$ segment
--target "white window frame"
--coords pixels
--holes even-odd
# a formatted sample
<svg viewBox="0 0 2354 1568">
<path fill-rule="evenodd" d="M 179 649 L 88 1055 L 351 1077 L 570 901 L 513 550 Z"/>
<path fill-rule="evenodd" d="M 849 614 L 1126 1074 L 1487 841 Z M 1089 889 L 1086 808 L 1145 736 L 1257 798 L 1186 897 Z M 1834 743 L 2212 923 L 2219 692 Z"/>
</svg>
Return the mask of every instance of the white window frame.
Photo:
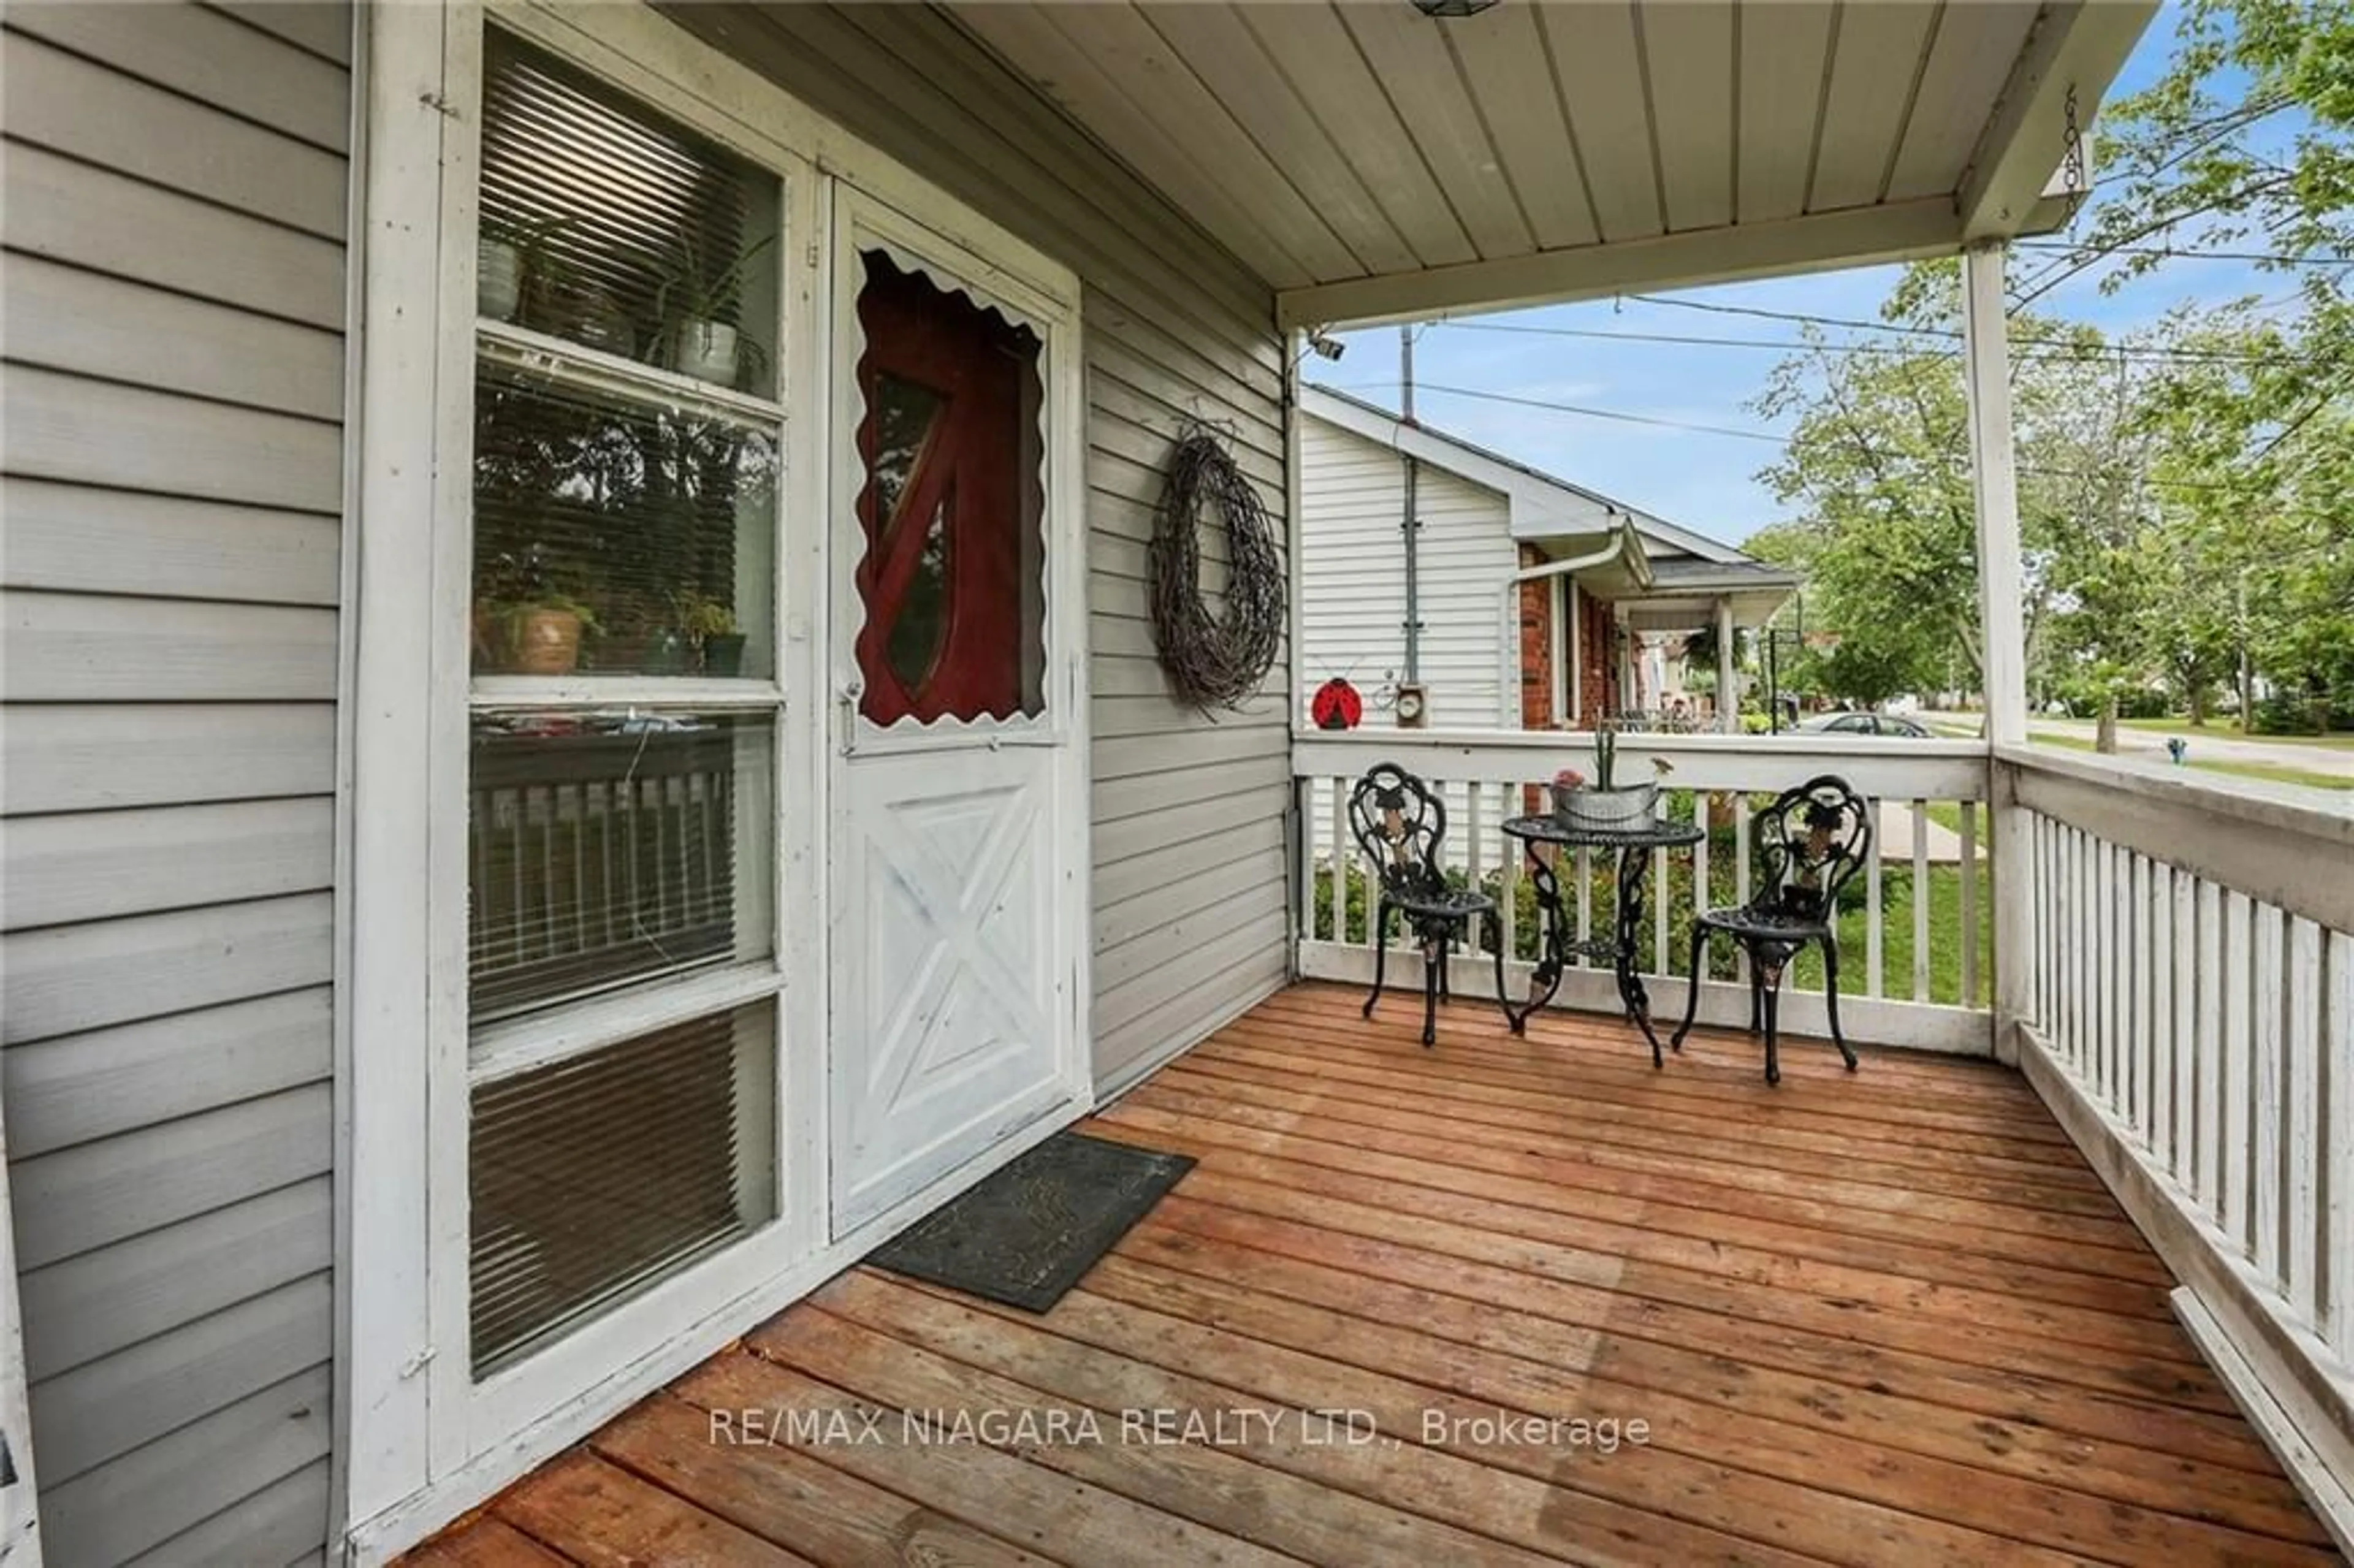
<svg viewBox="0 0 2354 1568">
<path fill-rule="evenodd" d="M 1049 550 L 1074 523 L 1084 537 L 1079 287 L 1076 275 L 639 3 L 580 6 L 543 0 L 445 0 L 366 7 L 360 146 L 366 152 L 354 252 L 359 284 L 355 611 L 345 618 L 352 669 L 348 1054 L 339 1136 L 337 1516 L 355 1563 L 384 1562 L 860 1255 L 905 1213 L 829 1241 L 826 1213 L 826 802 L 834 747 L 827 593 L 833 192 L 875 196 L 987 267 L 1055 326 L 1048 352 Z M 755 985 L 733 964 L 647 997 L 648 1017 L 722 995 L 778 996 L 777 1219 L 479 1383 L 471 1374 L 467 1324 L 469 1058 L 465 906 L 470 729 L 471 461 L 482 39 L 487 19 L 779 176 L 782 191 L 777 402 L 783 406 L 773 695 L 738 681 L 491 681 L 484 692 L 744 708 L 780 715 L 773 753 L 778 978 Z M 1047 672 L 1058 739 L 1080 748 L 1087 739 L 1084 581 L 1058 567 L 1048 610 L 1062 648 Z M 1085 863 L 1084 791 L 1060 806 Z M 767 409 L 763 401 L 696 387 L 695 395 Z M 1086 981 L 1084 906 L 1076 949 Z"/>
</svg>

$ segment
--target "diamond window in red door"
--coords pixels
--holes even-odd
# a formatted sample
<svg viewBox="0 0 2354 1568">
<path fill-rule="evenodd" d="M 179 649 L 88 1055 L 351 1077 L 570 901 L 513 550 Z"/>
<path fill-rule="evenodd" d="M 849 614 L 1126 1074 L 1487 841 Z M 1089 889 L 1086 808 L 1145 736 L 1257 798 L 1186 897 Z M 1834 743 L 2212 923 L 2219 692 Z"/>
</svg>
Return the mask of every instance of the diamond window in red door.
<svg viewBox="0 0 2354 1568">
<path fill-rule="evenodd" d="M 1034 716 L 1044 710 L 1044 619 L 1041 340 L 1032 329 L 870 250 L 857 307 L 864 344 L 856 370 L 863 408 L 856 440 L 864 473 L 856 505 L 864 547 L 855 577 L 865 617 L 854 647 L 864 687 L 860 711 L 875 724 Z"/>
</svg>

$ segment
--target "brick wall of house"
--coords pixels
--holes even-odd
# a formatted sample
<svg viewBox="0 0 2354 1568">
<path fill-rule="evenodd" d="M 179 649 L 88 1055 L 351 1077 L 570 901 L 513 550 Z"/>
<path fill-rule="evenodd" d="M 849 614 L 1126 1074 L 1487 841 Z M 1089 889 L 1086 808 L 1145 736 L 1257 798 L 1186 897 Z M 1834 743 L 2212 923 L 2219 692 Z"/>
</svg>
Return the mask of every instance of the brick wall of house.
<svg viewBox="0 0 2354 1568">
<path fill-rule="evenodd" d="M 1610 606 L 1574 584 L 1571 590 L 1579 596 L 1575 620 L 1579 641 L 1578 673 L 1582 689 L 1578 707 L 1580 727 L 1592 728 L 1597 716 L 1614 711 L 1618 705 L 1616 694 L 1617 666 L 1612 640 L 1612 613 Z"/>
<path fill-rule="evenodd" d="M 1546 578 L 1523 583 L 1520 589 L 1520 630 L 1521 710 L 1523 728 L 1552 728 L 1555 722 L 1552 701 L 1553 630 L 1552 581 Z M 1532 546 L 1522 544 L 1518 550 L 1522 568 L 1542 564 L 1545 557 Z"/>
</svg>

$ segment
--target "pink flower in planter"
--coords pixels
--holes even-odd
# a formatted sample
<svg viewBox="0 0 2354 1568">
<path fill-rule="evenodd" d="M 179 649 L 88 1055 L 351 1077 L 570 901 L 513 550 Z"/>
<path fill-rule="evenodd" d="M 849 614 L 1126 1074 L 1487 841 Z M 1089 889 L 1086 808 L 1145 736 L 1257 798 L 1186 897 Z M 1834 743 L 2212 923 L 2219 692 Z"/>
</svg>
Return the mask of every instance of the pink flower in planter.
<svg viewBox="0 0 2354 1568">
<path fill-rule="evenodd" d="M 1585 788 L 1586 781 L 1585 776 L 1574 768 L 1564 768 L 1558 770 L 1553 777 L 1553 783 L 1555 788 L 1564 789 L 1575 789 Z"/>
</svg>

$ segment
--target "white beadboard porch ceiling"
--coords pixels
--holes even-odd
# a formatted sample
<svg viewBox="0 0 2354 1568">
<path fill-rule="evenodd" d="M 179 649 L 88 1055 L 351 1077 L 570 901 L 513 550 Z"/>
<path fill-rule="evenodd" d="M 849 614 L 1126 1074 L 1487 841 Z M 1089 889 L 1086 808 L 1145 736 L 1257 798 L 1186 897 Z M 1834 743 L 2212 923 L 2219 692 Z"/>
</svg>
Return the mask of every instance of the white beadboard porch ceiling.
<svg viewBox="0 0 2354 1568">
<path fill-rule="evenodd" d="M 2084 124 L 2157 5 L 2148 0 L 1505 0 L 1473 18 L 1428 19 L 1405 0 L 1099 0 L 1072 5 L 954 0 L 948 8 L 967 30 L 1280 291 L 1287 324 L 1360 323 L 1949 250 L 1970 239 L 2053 227 L 2065 209 L 2040 196 L 2061 162 L 2065 96 L 2073 85 Z"/>
</svg>

